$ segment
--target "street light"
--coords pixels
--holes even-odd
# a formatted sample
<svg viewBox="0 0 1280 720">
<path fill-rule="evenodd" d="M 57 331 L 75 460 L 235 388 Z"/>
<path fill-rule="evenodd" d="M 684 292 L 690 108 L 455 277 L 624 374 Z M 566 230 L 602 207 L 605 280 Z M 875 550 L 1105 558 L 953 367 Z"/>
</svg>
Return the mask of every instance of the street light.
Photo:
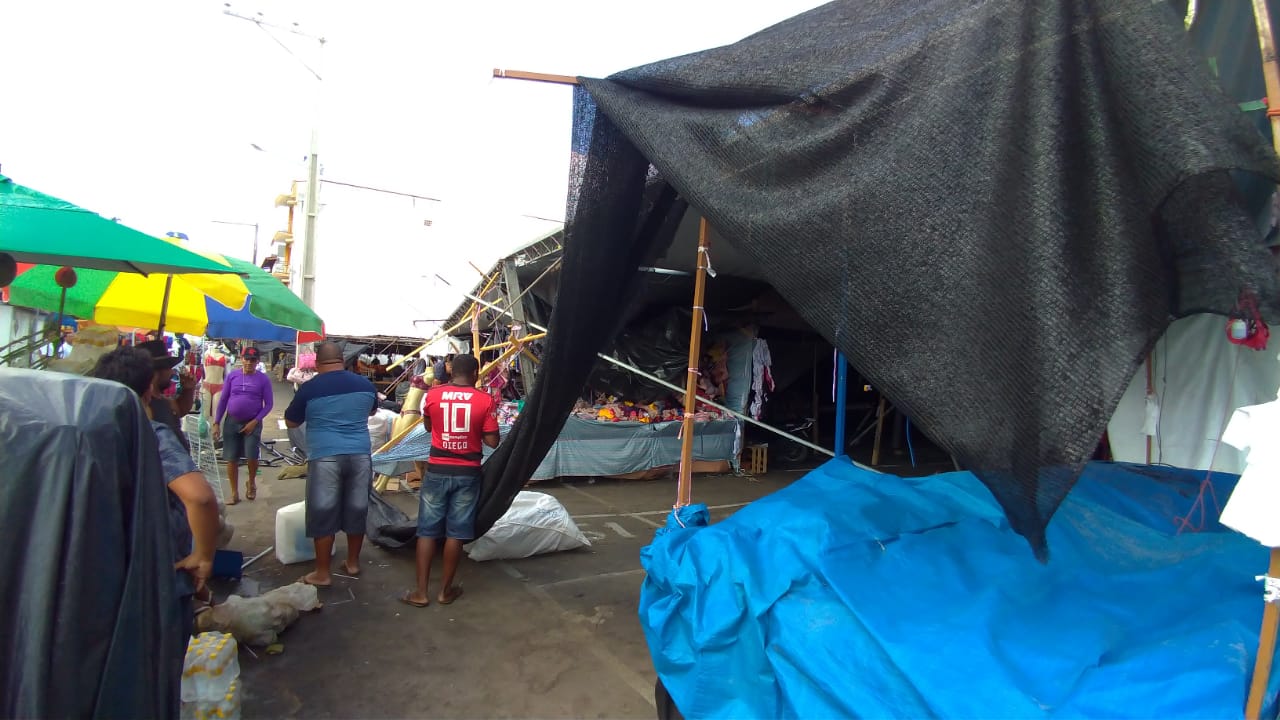
<svg viewBox="0 0 1280 720">
<path fill-rule="evenodd" d="M 314 308 L 315 250 L 315 230 L 318 214 L 318 188 L 319 182 L 318 135 L 323 79 L 319 72 L 293 53 L 291 49 L 274 36 L 267 28 L 272 28 L 317 41 L 322 52 L 326 41 L 324 37 L 311 35 L 298 29 L 297 22 L 287 27 L 266 22 L 259 13 L 255 16 L 241 15 L 232 10 L 229 3 L 225 3 L 224 15 L 251 22 L 257 26 L 316 78 L 315 114 L 311 131 L 305 211 L 307 220 L 303 240 L 303 263 L 301 277 L 301 298 L 308 307 Z"/>
<path fill-rule="evenodd" d="M 252 227 L 254 231 L 253 251 L 252 262 L 256 267 L 258 256 L 259 224 L 219 220 L 211 220 L 211 222 L 218 224 L 242 226 L 247 227 Z"/>
</svg>

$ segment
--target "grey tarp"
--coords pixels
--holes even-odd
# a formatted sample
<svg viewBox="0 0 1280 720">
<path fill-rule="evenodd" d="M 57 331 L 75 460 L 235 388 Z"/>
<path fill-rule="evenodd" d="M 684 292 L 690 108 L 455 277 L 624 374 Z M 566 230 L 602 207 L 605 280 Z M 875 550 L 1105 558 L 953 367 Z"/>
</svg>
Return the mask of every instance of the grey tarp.
<svg viewBox="0 0 1280 720">
<path fill-rule="evenodd" d="M 1280 172 L 1267 143 L 1221 90 L 1186 38 L 1181 18 L 1169 5 L 1148 0 L 843 0 L 817 8 L 729 46 L 659 62 L 600 80 L 585 79 L 575 96 L 574 138 L 561 283 L 544 352 L 547 366 L 508 442 L 486 469 L 478 531 L 499 517 L 558 434 L 591 360 L 613 334 L 637 264 L 661 249 L 676 203 L 655 187 L 666 181 L 710 222 L 814 328 L 846 354 L 859 371 L 989 486 L 1017 530 L 1043 551 L 1045 525 L 1096 446 L 1127 382 L 1172 316 L 1201 310 L 1230 311 L 1243 290 L 1275 306 L 1275 270 L 1225 171 L 1237 168 L 1276 178 Z"/>
<path fill-rule="evenodd" d="M 180 642 L 181 616 L 175 587 L 167 499 L 155 435 L 136 396 L 123 385 L 66 374 L 0 368 L 0 569 L 0 717 L 49 718 L 165 718 L 177 713 L 180 669 L 186 643 Z"/>
<path fill-rule="evenodd" d="M 679 422 L 644 424 L 636 422 L 609 423 L 569 417 L 555 443 L 529 478 L 530 482 L 550 480 L 559 477 L 588 477 L 621 475 L 679 464 L 681 447 Z M 694 460 L 735 462 L 739 420 L 717 420 L 697 423 L 695 427 Z M 398 475 L 413 469 L 411 461 L 427 461 L 431 448 L 431 436 L 420 425 L 393 448 L 373 455 L 374 470 L 389 475 Z M 486 457 L 495 452 L 485 447 Z"/>
</svg>

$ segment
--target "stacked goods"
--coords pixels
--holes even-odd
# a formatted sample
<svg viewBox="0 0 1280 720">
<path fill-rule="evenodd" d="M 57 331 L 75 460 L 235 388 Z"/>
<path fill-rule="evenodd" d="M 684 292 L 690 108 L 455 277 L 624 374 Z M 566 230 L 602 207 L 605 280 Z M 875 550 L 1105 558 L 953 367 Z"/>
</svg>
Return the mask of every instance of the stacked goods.
<svg viewBox="0 0 1280 720">
<path fill-rule="evenodd" d="M 82 321 L 80 328 L 73 337 L 71 357 L 51 359 L 47 369 L 56 371 L 84 375 L 89 374 L 99 358 L 117 347 L 118 343 L 119 331 L 112 326 L 92 325 Z"/>
<path fill-rule="evenodd" d="M 240 699 L 238 651 L 237 641 L 230 634 L 211 632 L 204 632 L 190 640 L 185 660 L 181 686 L 181 717 L 185 720 L 204 720 L 208 718 L 231 719 L 240 718 Z"/>
</svg>

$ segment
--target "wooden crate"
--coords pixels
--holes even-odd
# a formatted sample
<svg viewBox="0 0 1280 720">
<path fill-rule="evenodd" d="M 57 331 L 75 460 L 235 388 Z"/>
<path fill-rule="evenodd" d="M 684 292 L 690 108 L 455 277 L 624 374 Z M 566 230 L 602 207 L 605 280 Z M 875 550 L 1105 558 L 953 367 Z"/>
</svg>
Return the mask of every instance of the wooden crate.
<svg viewBox="0 0 1280 720">
<path fill-rule="evenodd" d="M 768 445 L 755 444 L 757 445 L 748 445 L 743 451 L 741 462 L 743 470 L 749 474 L 754 475 L 761 475 L 768 472 Z"/>
</svg>

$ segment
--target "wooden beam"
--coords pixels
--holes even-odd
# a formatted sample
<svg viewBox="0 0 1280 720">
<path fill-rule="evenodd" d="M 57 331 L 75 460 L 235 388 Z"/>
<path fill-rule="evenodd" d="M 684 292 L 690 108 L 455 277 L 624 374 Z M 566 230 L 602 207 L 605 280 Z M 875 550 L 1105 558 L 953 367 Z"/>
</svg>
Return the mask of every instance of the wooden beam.
<svg viewBox="0 0 1280 720">
<path fill-rule="evenodd" d="M 494 68 L 492 77 L 499 78 L 523 80 L 565 85 L 580 85 L 578 78 L 570 76 Z"/>
</svg>

